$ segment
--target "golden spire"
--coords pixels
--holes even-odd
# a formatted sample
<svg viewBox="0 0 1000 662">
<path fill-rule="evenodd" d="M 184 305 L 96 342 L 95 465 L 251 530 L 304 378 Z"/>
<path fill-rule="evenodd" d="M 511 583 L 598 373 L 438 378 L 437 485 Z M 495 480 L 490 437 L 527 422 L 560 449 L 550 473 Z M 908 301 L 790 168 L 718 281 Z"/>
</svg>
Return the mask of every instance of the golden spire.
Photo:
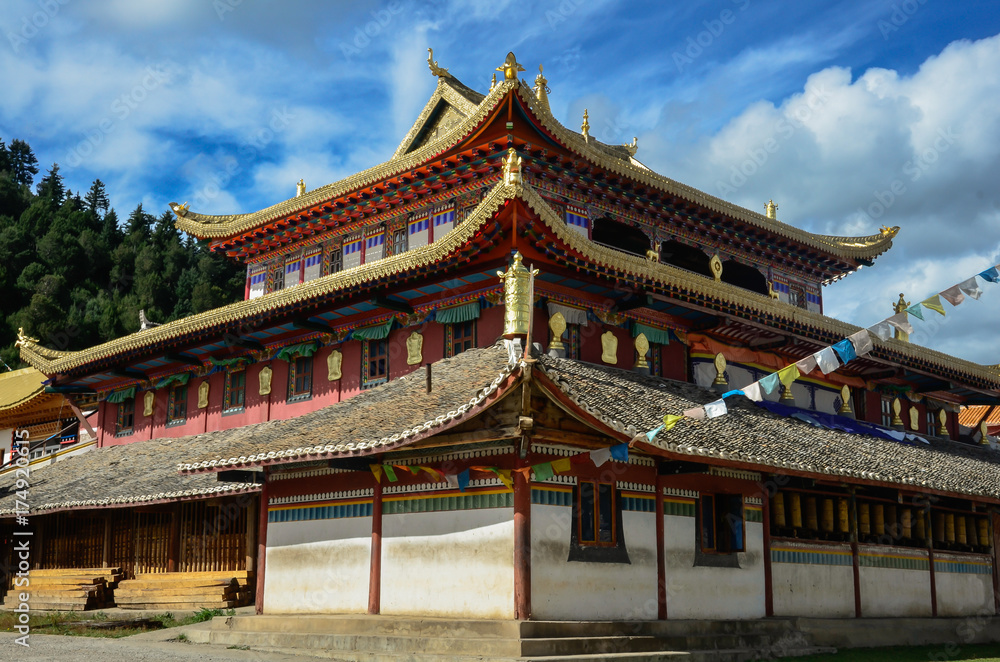
<svg viewBox="0 0 1000 662">
<path fill-rule="evenodd" d="M 543 106 L 547 111 L 549 108 L 549 103 L 547 95 L 551 90 L 547 87 L 547 81 L 543 74 L 543 68 L 541 64 L 539 66 L 539 73 L 535 80 L 535 85 L 533 89 L 538 100 L 540 106 Z"/>
<path fill-rule="evenodd" d="M 497 84 L 497 82 L 496 73 L 493 73 L 491 81 L 490 89 L 491 93 L 495 88 Z"/>
<path fill-rule="evenodd" d="M 296 186 L 296 197 L 303 196 L 306 191 L 306 186 L 304 182 L 304 179 L 300 179 Z"/>
<path fill-rule="evenodd" d="M 496 68 L 497 71 L 503 71 L 505 81 L 516 81 L 518 73 L 526 70 L 517 62 L 513 52 L 509 52 L 506 57 L 504 64 Z"/>
<path fill-rule="evenodd" d="M 433 60 L 433 50 L 428 47 L 428 55 L 427 62 L 432 75 L 439 77 L 446 77 L 450 76 L 448 70 L 439 66 L 437 61 Z"/>
<path fill-rule="evenodd" d="M 585 140 L 585 141 L 589 142 L 589 131 L 590 127 L 588 110 L 585 108 L 583 115 L 583 122 L 581 126 L 581 132 Z"/>
<path fill-rule="evenodd" d="M 892 305 L 895 313 L 905 313 L 906 309 L 910 306 L 910 302 L 905 301 L 903 293 L 900 293 L 898 301 Z M 908 333 L 899 329 L 898 327 L 895 327 L 895 332 L 894 337 L 899 340 L 905 342 L 909 341 Z"/>
<path fill-rule="evenodd" d="M 779 206 L 769 199 L 768 203 L 765 205 L 766 211 L 766 217 L 770 219 L 776 219 L 776 212 Z"/>
<path fill-rule="evenodd" d="M 497 276 L 504 282 L 504 300 L 505 306 L 504 329 L 503 336 L 524 335 L 528 334 L 529 322 L 532 310 L 531 293 L 531 277 L 538 274 L 538 269 L 530 271 L 523 266 L 523 257 L 518 251 L 513 258 L 512 264 L 506 272 L 497 271 Z"/>
</svg>

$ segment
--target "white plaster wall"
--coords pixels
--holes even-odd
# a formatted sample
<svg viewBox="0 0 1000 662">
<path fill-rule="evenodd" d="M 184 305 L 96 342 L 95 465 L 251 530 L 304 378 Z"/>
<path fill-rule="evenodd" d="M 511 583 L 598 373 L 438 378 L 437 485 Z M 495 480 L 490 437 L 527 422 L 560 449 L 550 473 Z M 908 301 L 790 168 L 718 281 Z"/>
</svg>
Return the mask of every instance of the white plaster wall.
<svg viewBox="0 0 1000 662">
<path fill-rule="evenodd" d="M 657 586 L 655 514 L 627 511 L 622 513 L 623 532 L 630 563 L 601 563 L 568 561 L 570 546 L 572 507 L 533 504 L 531 512 L 532 539 L 531 544 L 531 601 L 533 618 L 544 620 L 657 620 Z"/>
<path fill-rule="evenodd" d="M 859 569 L 862 617 L 932 616 L 932 611 L 929 571 L 888 568 L 867 567 L 862 565 Z M 925 553 L 903 548 L 879 547 L 876 553 L 885 554 L 895 554 L 927 558 Z M 859 551 L 864 554 L 866 548 L 862 546 Z"/>
<path fill-rule="evenodd" d="M 992 615 L 994 608 L 993 585 L 992 574 L 981 574 L 946 572 L 939 569 L 935 575 L 938 616 L 966 616 L 979 614 L 985 609 Z M 990 557 L 985 555 L 965 555 L 957 556 L 935 553 L 935 560 L 965 563 L 974 563 L 990 564 Z"/>
<path fill-rule="evenodd" d="M 696 518 L 666 515 L 665 520 L 665 553 L 667 588 L 667 608 L 669 619 L 699 618 L 719 618 L 742 619 L 765 617 L 765 592 L 763 558 L 763 529 L 760 523 L 746 522 L 746 545 L 745 562 L 741 568 L 694 567 Z"/>
<path fill-rule="evenodd" d="M 268 524 L 265 566 L 264 613 L 346 613 L 367 611 L 369 587 L 372 521 L 370 517 L 358 517 Z"/>
<path fill-rule="evenodd" d="M 772 579 L 774 612 L 776 616 L 801 616 L 835 618 L 849 618 L 855 616 L 853 566 L 803 563 L 772 562 Z M 850 545 L 825 546 L 791 543 L 775 543 L 774 547 L 814 553 L 845 552 L 850 559 Z"/>
<path fill-rule="evenodd" d="M 513 508 L 492 508 L 486 509 L 383 515 L 381 598 L 381 614 L 395 614 L 509 619 L 514 617 L 513 574 Z"/>
</svg>

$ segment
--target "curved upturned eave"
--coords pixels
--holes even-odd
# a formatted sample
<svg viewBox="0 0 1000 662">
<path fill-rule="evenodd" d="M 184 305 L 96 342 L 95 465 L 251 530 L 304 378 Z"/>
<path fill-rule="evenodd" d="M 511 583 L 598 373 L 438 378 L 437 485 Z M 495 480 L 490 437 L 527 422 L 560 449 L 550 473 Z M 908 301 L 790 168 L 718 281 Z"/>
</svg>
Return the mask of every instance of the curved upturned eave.
<svg viewBox="0 0 1000 662">
<path fill-rule="evenodd" d="M 515 91 L 543 126 L 568 149 L 608 170 L 687 201 L 777 235 L 782 236 L 838 258 L 869 263 L 890 248 L 899 228 L 893 228 L 883 233 L 858 237 L 813 234 L 764 215 L 728 202 L 654 172 L 630 158 L 626 159 L 614 153 L 614 146 L 606 145 L 595 140 L 588 142 L 579 134 L 563 126 L 544 105 L 539 104 L 530 87 L 522 81 L 504 81 L 483 98 L 476 111 L 438 140 L 354 175 L 253 213 L 221 216 L 212 216 L 186 211 L 176 221 L 177 228 L 202 239 L 229 238 L 282 218 L 301 212 L 362 187 L 376 183 L 424 164 L 428 159 L 460 143 L 491 113 L 510 91 Z M 443 94 L 442 89 L 454 92 L 440 82 L 427 106 L 432 106 Z"/>
</svg>

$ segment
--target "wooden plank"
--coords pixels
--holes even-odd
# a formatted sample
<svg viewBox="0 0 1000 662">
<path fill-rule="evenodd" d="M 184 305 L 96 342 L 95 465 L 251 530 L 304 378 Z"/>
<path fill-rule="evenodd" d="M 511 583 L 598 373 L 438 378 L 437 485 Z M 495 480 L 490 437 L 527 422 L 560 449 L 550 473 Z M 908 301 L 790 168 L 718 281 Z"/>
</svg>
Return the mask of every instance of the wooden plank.
<svg viewBox="0 0 1000 662">
<path fill-rule="evenodd" d="M 178 595 L 185 596 L 201 596 L 205 595 L 226 598 L 239 592 L 229 587 L 186 587 L 184 588 L 126 589 L 119 588 L 115 592 L 115 598 L 119 599 L 127 597 L 149 597 Z"/>
<path fill-rule="evenodd" d="M 150 578 L 177 577 L 208 577 L 231 578 L 252 576 L 254 572 L 243 570 L 234 570 L 230 571 L 212 571 L 190 572 L 164 573 L 136 573 L 135 580 Z"/>
<path fill-rule="evenodd" d="M 238 606 L 235 600 L 229 600 L 227 601 L 211 601 L 180 603 L 166 603 L 158 602 L 118 604 L 119 607 L 125 609 L 149 609 L 153 610 L 166 608 L 175 609 L 190 609 L 192 610 L 205 608 L 216 609 L 226 609 Z"/>
</svg>

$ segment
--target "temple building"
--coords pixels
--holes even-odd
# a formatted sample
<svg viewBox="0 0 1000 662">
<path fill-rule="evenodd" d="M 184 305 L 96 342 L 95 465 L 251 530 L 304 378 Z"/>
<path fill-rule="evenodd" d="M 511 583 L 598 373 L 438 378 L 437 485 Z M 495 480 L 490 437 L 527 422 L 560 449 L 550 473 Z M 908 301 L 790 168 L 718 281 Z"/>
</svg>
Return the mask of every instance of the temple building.
<svg viewBox="0 0 1000 662">
<path fill-rule="evenodd" d="M 177 227 L 247 266 L 244 300 L 77 352 L 55 352 L 22 335 L 21 356 L 49 380 L 47 390 L 97 401 L 96 451 L 39 470 L 32 522 L 46 532 L 35 560 L 37 569 L 122 565 L 131 573 L 213 569 L 250 572 L 258 611 L 265 613 L 342 613 L 550 620 L 752 619 L 793 615 L 825 617 L 960 616 L 998 609 L 996 554 L 1000 485 L 994 429 L 960 422 L 961 408 L 1000 406 L 1000 371 L 912 344 L 903 335 L 883 338 L 823 315 L 823 286 L 870 265 L 891 246 L 900 228 L 881 228 L 862 238 L 816 235 L 779 220 L 775 203 L 748 210 L 657 174 L 637 160 L 638 144 L 608 145 L 592 137 L 587 112 L 577 132 L 553 117 L 541 68 L 533 86 L 518 78 L 522 67 L 510 53 L 486 95 L 468 88 L 428 57 L 437 88 L 389 161 L 313 191 L 300 182 L 295 197 L 253 213 L 212 217 L 173 203 Z M 733 394 L 792 364 L 811 366 L 757 399 Z M 133 533 L 86 556 L 50 552 L 46 546 L 117 537 L 128 519 Z M 835 371 L 808 359 L 853 337 L 858 351 Z M 0 496 L 0 517 L 13 517 L 12 496 Z M 198 524 L 214 517 L 211 536 Z"/>
</svg>

